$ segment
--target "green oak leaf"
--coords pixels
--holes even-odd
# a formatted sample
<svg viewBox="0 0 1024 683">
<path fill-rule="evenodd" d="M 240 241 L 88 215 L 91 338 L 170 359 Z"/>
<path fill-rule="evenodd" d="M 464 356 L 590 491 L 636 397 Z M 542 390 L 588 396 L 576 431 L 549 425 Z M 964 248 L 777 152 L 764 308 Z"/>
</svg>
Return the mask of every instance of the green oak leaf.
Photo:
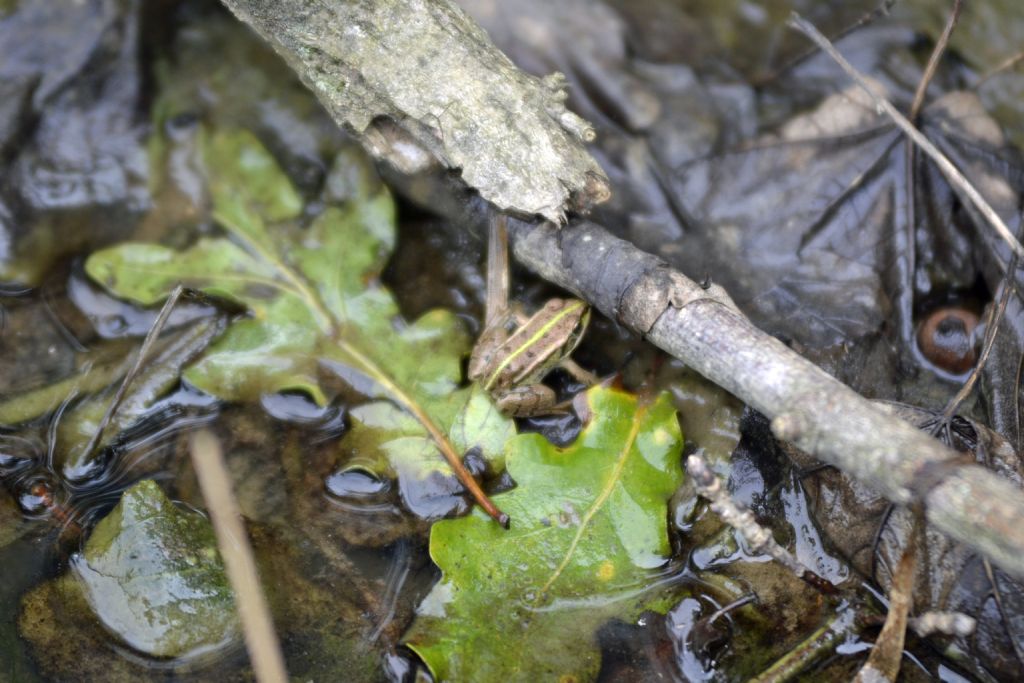
<svg viewBox="0 0 1024 683">
<path fill-rule="evenodd" d="M 138 652 L 157 657 L 178 658 L 224 644 L 237 637 L 238 628 L 234 600 L 209 521 L 199 514 L 178 509 L 152 480 L 144 480 L 125 491 L 119 504 L 96 526 L 81 554 L 73 557 L 72 566 L 86 599 L 103 625 Z"/>
<path fill-rule="evenodd" d="M 499 416 L 484 420 L 463 413 L 479 408 L 462 384 L 461 360 L 469 351 L 470 339 L 454 313 L 436 309 L 407 324 L 390 292 L 378 282 L 395 241 L 395 207 L 389 192 L 371 174 L 359 172 L 366 159 L 346 149 L 340 153 L 328 181 L 332 200 L 307 227 L 301 226 L 302 202 L 285 174 L 255 136 L 245 131 L 219 131 L 202 135 L 214 217 L 228 236 L 201 238 L 182 251 L 155 244 L 125 243 L 93 254 L 85 264 L 88 274 L 116 295 L 147 305 L 159 304 L 178 283 L 242 304 L 252 316 L 235 322 L 183 376 L 203 391 L 227 400 L 254 401 L 267 393 L 294 390 L 306 392 L 322 406 L 332 399 L 321 380 L 331 372 L 368 398 L 387 400 L 395 422 L 384 428 L 378 420 L 370 435 L 360 434 L 362 451 L 376 453 L 377 461 L 363 464 L 364 469 L 409 478 L 451 474 L 438 453 L 438 439 L 429 437 L 424 425 L 430 422 L 444 440 L 484 447 L 484 456 L 500 463 L 502 448 L 513 422 Z M 390 447 L 397 431 L 418 445 L 418 466 L 410 468 L 410 450 Z M 386 411 L 370 404 L 362 412 Z M 381 443 L 367 449 L 366 439 Z"/>
<path fill-rule="evenodd" d="M 512 528 L 506 532 L 492 523 L 479 511 L 460 519 L 439 521 L 431 528 L 430 553 L 444 576 L 418 608 L 418 615 L 405 640 L 424 660 L 437 681 L 585 680 L 595 678 L 601 662 L 595 632 L 611 618 L 634 620 L 645 610 L 665 611 L 672 603 L 663 592 L 651 587 L 670 554 L 667 501 L 682 481 L 681 459 L 682 437 L 671 399 L 665 394 L 649 405 L 642 405 L 635 396 L 598 386 L 587 393 L 592 419 L 572 446 L 560 450 L 535 433 L 515 436 L 506 447 L 506 466 L 518 486 L 495 497 L 495 503 L 513 518 Z"/>
<path fill-rule="evenodd" d="M 361 469 L 379 476 L 397 477 L 402 498 L 408 508 L 425 519 L 442 517 L 464 508 L 461 486 L 454 481 L 454 475 L 447 463 L 439 460 L 436 447 L 417 421 L 390 402 L 376 401 L 349 410 L 350 428 L 343 443 L 353 454 L 346 464 L 346 469 Z M 452 393 L 445 406 L 458 411 L 439 420 L 440 424 L 450 424 L 449 437 L 456 450 L 461 453 L 478 446 L 484 454 L 493 475 L 504 470 L 504 445 L 515 433 L 515 424 L 503 416 L 483 390 L 474 385 L 471 389 L 463 389 Z M 445 405 L 434 409 L 434 414 L 443 413 Z"/>
</svg>

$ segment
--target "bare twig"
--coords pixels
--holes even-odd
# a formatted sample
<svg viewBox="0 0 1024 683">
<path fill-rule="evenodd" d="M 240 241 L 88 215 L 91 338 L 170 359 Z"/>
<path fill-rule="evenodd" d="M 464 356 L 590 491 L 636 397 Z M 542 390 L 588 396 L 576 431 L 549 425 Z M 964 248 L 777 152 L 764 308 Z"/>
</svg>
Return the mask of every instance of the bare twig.
<svg viewBox="0 0 1024 683">
<path fill-rule="evenodd" d="M 759 524 L 750 510 L 733 499 L 723 487 L 720 480 L 699 455 L 690 455 L 686 462 L 686 469 L 695 484 L 698 494 L 710 501 L 712 510 L 727 524 L 741 534 L 754 552 L 766 554 L 790 571 L 799 578 L 820 591 L 830 594 L 838 592 L 834 585 L 805 566 L 787 550 L 777 543 L 769 530 Z"/>
<path fill-rule="evenodd" d="M 234 494 L 219 442 L 208 430 L 200 430 L 193 433 L 190 440 L 190 449 L 194 468 L 211 520 L 233 592 L 255 676 L 259 683 L 287 683 L 288 679 L 282 655 L 268 606 L 261 588 L 253 555 Z"/>
<path fill-rule="evenodd" d="M 1024 448 L 1024 433 L 1022 433 L 1022 402 L 1021 392 L 1018 391 L 1015 402 L 1014 413 L 1014 419 L 1015 431 L 1013 443 L 1016 452 L 1020 454 Z M 1024 380 L 1024 353 L 1022 353 L 1018 359 L 1014 382 L 1014 386 L 1021 387 Z"/>
<path fill-rule="evenodd" d="M 933 78 L 942 55 L 945 51 L 962 10 L 962 0 L 954 0 L 954 5 L 943 31 L 931 54 L 924 73 L 917 87 L 908 118 L 911 122 L 916 119 L 924 100 L 928 86 Z"/>
<path fill-rule="evenodd" d="M 836 61 L 847 74 L 870 95 L 880 112 L 887 114 L 904 133 L 934 161 L 952 186 L 972 203 L 995 230 L 1000 237 L 1018 257 L 1024 257 L 1024 248 L 1014 236 L 1003 220 L 977 190 L 946 156 L 885 98 L 874 89 L 864 78 L 813 25 L 795 13 L 787 23 L 805 34 Z"/>
<path fill-rule="evenodd" d="M 833 42 L 837 42 L 863 27 L 868 25 L 877 20 L 888 15 L 895 3 L 895 0 L 883 0 L 880 5 L 864 13 L 855 21 L 832 36 Z M 795 56 L 779 67 L 764 75 L 754 77 L 751 84 L 757 87 L 761 87 L 789 71 L 799 66 L 810 58 L 817 54 L 818 50 L 812 47 Z"/>
<path fill-rule="evenodd" d="M 179 284 L 172 291 L 166 300 L 158 316 L 147 334 L 132 366 L 128 371 L 92 436 L 82 452 L 82 459 L 87 458 L 92 452 L 100 441 L 104 432 L 118 409 L 126 394 L 128 389 L 140 371 L 154 344 L 159 337 L 184 290 L 183 286 Z"/>
<path fill-rule="evenodd" d="M 705 626 L 709 627 L 713 625 L 715 621 L 732 612 L 737 610 L 746 605 L 757 602 L 757 596 L 752 593 L 748 593 L 725 605 L 714 612 L 703 620 Z"/>
<path fill-rule="evenodd" d="M 968 378 L 947 405 L 933 433 L 937 435 L 941 431 L 946 431 L 946 443 L 953 444 L 952 435 L 949 431 L 952 419 L 961 405 L 970 395 L 973 390 L 990 355 L 1010 297 L 1014 291 L 1013 276 L 1017 266 L 1017 255 L 1013 254 L 1008 265 L 1006 275 L 1003 279 L 998 303 L 994 308 L 990 308 L 981 352 L 977 361 Z"/>
<path fill-rule="evenodd" d="M 879 681 L 895 681 L 899 674 L 908 616 L 913 604 L 914 581 L 917 562 L 917 547 L 922 535 L 924 524 L 919 515 L 915 515 L 914 530 L 909 539 L 893 576 L 889 591 L 889 606 L 884 625 L 872 648 L 867 661 L 854 678 L 855 683 L 875 683 Z"/>
<path fill-rule="evenodd" d="M 1001 618 L 1004 624 L 1011 624 L 1010 618 L 1013 613 L 1006 608 L 999 582 L 996 579 L 991 563 L 987 559 L 983 559 L 983 565 L 991 590 L 991 594 L 994 599 Z M 1021 648 L 1018 638 L 1011 635 L 1010 640 L 1015 655 L 1020 665 L 1024 668 L 1024 653 Z"/>
<path fill-rule="evenodd" d="M 913 194 L 918 186 L 916 175 L 918 170 L 917 157 L 917 148 L 911 144 L 907 144 L 904 151 L 905 159 L 904 171 L 906 178 L 906 186 L 912 194 L 909 201 L 905 202 L 906 221 L 905 228 L 906 260 L 902 269 L 898 268 L 901 286 L 905 289 L 900 293 L 897 314 L 899 330 L 905 340 L 912 337 L 913 321 L 913 310 L 914 274 L 917 266 L 916 239 L 916 203 Z M 940 59 L 945 50 L 961 11 L 961 0 L 956 0 L 946 27 L 931 54 L 924 73 L 918 84 L 909 115 L 911 121 L 916 122 L 919 111 L 924 101 L 928 86 L 933 79 Z"/>
<path fill-rule="evenodd" d="M 1024 50 L 1012 55 L 999 64 L 992 68 L 984 74 L 973 84 L 972 88 L 976 90 L 981 87 L 992 78 L 1005 71 L 1012 69 L 1024 61 Z"/>
<path fill-rule="evenodd" d="M 841 610 L 827 623 L 757 676 L 751 679 L 749 683 L 785 683 L 795 679 L 818 661 L 833 653 L 837 646 L 851 637 L 858 629 L 855 610 L 847 608 Z"/>
</svg>

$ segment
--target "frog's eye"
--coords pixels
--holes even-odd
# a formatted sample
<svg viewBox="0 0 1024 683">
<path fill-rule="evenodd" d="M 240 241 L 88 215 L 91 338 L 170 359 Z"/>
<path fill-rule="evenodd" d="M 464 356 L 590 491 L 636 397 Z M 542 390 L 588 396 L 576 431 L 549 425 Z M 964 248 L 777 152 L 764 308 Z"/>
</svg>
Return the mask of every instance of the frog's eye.
<svg viewBox="0 0 1024 683">
<path fill-rule="evenodd" d="M 924 357 L 941 369 L 956 375 L 963 374 L 972 368 L 976 360 L 974 332 L 979 323 L 979 316 L 972 311 L 961 307 L 947 307 L 936 310 L 923 320 L 918 328 L 917 341 L 919 349 Z"/>
</svg>

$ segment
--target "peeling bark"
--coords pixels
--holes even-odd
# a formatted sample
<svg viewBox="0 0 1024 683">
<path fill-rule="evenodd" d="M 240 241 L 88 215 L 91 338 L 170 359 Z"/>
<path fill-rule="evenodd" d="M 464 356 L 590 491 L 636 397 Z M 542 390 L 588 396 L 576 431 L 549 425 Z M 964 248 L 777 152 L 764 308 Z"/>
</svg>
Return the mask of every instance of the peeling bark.
<svg viewBox="0 0 1024 683">
<path fill-rule="evenodd" d="M 500 209 L 523 215 L 539 214 L 552 221 L 564 222 L 566 210 L 584 210 L 610 196 L 606 175 L 581 144 L 594 138 L 594 131 L 587 122 L 566 109 L 563 77 L 557 73 L 540 80 L 517 69 L 491 42 L 487 34 L 450 0 L 224 0 L 224 4 L 268 41 L 296 71 L 338 123 L 357 134 L 372 153 L 398 163 L 410 159 L 409 146 L 417 147 L 448 169 L 460 170 L 463 181 Z M 383 136 L 377 126 L 389 128 Z"/>
</svg>

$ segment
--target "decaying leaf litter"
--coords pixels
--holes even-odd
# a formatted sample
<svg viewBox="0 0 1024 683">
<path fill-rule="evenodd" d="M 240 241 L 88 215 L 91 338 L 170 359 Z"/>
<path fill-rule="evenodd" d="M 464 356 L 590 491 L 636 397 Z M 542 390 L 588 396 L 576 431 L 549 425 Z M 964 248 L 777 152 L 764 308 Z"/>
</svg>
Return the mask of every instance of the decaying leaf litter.
<svg viewBox="0 0 1024 683">
<path fill-rule="evenodd" d="M 316 181 L 309 182 L 310 176 L 315 177 L 316 173 L 316 164 L 303 164 L 309 160 L 295 159 L 303 155 L 294 153 L 296 149 L 307 151 L 315 147 L 317 143 L 307 138 L 294 146 L 278 143 L 275 149 L 273 144 L 270 145 L 274 150 L 282 159 L 291 160 L 286 166 L 290 172 L 294 173 L 300 188 L 303 182 L 308 182 L 307 188 L 310 185 L 315 187 Z M 867 367 L 871 368 L 874 375 L 879 378 L 885 378 L 885 363 L 879 371 L 878 364 L 870 365 L 864 358 L 855 358 L 851 361 L 848 356 L 840 355 L 834 350 L 829 351 L 830 347 L 825 344 L 825 352 L 820 355 L 837 366 L 843 368 L 844 364 L 850 364 L 854 369 L 853 371 L 847 370 L 848 373 L 853 376 L 865 376 L 866 373 L 858 373 L 857 370 Z M 172 116 L 169 122 L 173 121 L 173 125 L 168 125 L 163 128 L 170 135 L 178 135 L 192 138 L 183 142 L 180 140 L 175 144 L 170 144 L 170 155 L 172 158 L 176 152 L 178 156 L 178 160 L 187 159 L 187 155 L 182 151 L 187 149 L 188 144 L 194 144 L 195 137 L 189 135 L 187 132 L 191 127 L 188 121 L 189 117 L 187 115 L 181 116 Z M 337 429 L 337 423 L 332 423 L 332 418 L 329 411 L 324 412 L 317 415 L 315 411 L 299 408 L 293 401 L 283 408 L 279 404 L 275 411 L 268 406 L 267 410 L 275 415 L 282 416 L 286 416 L 293 419 L 299 414 L 305 415 L 308 421 L 310 412 L 314 415 L 313 421 L 321 421 L 321 425 L 325 432 L 329 432 L 333 429 Z M 272 108 L 265 108 L 264 112 L 270 112 L 265 114 L 259 125 L 263 137 L 271 140 L 280 139 L 281 121 L 283 119 L 287 120 L 291 112 L 287 112 L 283 114 L 280 108 L 274 112 Z M 656 221 L 651 221 L 649 214 L 644 221 L 641 211 L 638 219 L 624 222 L 623 225 L 629 225 L 631 230 L 636 230 L 638 235 L 642 237 L 645 236 L 648 241 L 653 240 L 656 235 L 655 225 Z M 892 391 L 878 391 L 878 395 L 888 395 L 905 399 L 909 396 L 912 402 L 920 402 L 928 405 L 928 400 L 922 400 L 921 395 L 927 396 L 932 395 L 927 392 L 923 394 L 916 394 L 901 387 L 899 393 L 894 396 Z M 641 181 L 645 176 L 645 172 L 649 180 L 650 172 L 649 166 L 641 163 L 639 173 L 635 175 L 627 173 L 623 173 L 621 177 L 623 181 L 633 178 L 640 178 L 635 181 L 639 187 L 643 185 Z M 567 69 L 563 69 L 572 81 L 574 72 L 583 72 L 585 68 L 593 71 L 593 62 L 587 63 L 577 55 L 572 58 L 581 65 L 577 70 Z M 624 660 L 612 660 L 610 664 L 605 665 L 610 668 L 616 667 L 632 667 L 639 666 L 628 657 L 624 659 L 619 657 Z M 735 642 L 731 643 L 726 649 L 726 655 L 738 656 L 737 652 L 742 651 L 742 645 L 738 637 Z M 743 96 L 741 92 L 736 92 L 742 88 L 734 88 L 731 92 L 726 88 L 719 86 L 717 90 L 721 93 L 723 90 L 729 92 L 728 96 L 733 98 L 728 101 L 741 101 Z M 716 282 L 722 282 L 726 277 L 725 273 L 731 272 L 727 265 L 723 263 L 721 268 L 716 268 L 715 274 Z M 667 144 L 658 145 L 653 147 L 660 151 L 678 150 L 679 146 L 679 137 L 671 140 L 677 144 L 674 147 Z M 633 117 L 632 124 L 634 129 L 634 133 L 643 128 L 643 117 Z M 599 96 L 594 96 L 593 100 L 598 102 L 611 100 L 614 101 L 614 97 L 608 95 L 606 91 Z M 753 309 L 755 313 L 759 310 L 756 302 L 742 301 L 740 298 L 740 302 L 744 307 Z M 715 556 L 715 551 L 705 553 L 705 566 L 712 566 L 716 566 L 714 561 L 708 560 L 708 556 Z M 673 76 L 678 79 L 674 82 L 677 86 L 681 83 L 685 83 L 685 77 L 677 70 Z M 938 382 L 931 382 L 939 386 L 933 387 L 929 390 L 941 396 L 942 394 L 942 385 Z M 176 216 L 166 216 L 163 218 L 169 222 L 182 221 L 182 216 L 180 214 Z M 635 90 L 638 83 L 642 85 L 644 81 L 640 80 L 626 79 L 630 86 Z M 741 482 L 744 480 L 742 475 L 737 475 L 734 470 L 733 477 L 734 482 L 739 483 L 740 491 L 742 488 Z M 929 378 L 922 379 L 919 377 L 914 381 L 923 385 L 927 388 L 929 387 Z M 665 182 L 665 176 L 661 174 L 655 174 L 657 176 L 657 186 L 662 186 Z M 801 341 L 797 336 L 773 330 L 784 337 L 791 338 Z M 813 355 L 815 347 L 815 344 L 806 344 L 805 350 Z M 752 611 L 750 607 L 746 607 L 742 613 L 748 614 L 749 620 L 753 620 L 754 616 L 750 612 Z M 222 105 L 224 109 L 230 109 L 233 102 L 230 104 L 214 104 L 213 107 L 215 109 Z M 595 84 L 599 84 L 602 82 L 594 79 L 592 75 L 588 80 L 593 88 Z M 794 323 L 792 329 L 797 330 L 803 329 L 803 324 L 799 322 Z M 638 150 L 637 145 L 633 145 L 631 154 L 635 156 L 640 156 Z M 605 9 L 601 9 L 602 15 L 605 18 L 613 15 Z M 595 117 L 591 120 L 598 122 L 609 120 L 607 116 L 601 118 Z M 644 374 L 642 370 L 632 369 L 628 368 L 628 372 L 634 372 L 642 376 Z M 649 191 L 645 195 L 649 198 L 657 197 L 657 193 L 653 193 L 653 191 Z M 666 248 L 670 245 L 674 244 L 679 241 L 662 241 Z M 664 106 L 665 99 L 659 99 L 655 97 L 652 99 L 647 99 L 646 102 L 655 101 L 661 101 Z M 178 248 L 186 247 L 188 243 L 187 240 L 182 240 L 183 244 L 174 245 Z M 766 614 L 770 613 L 770 607 L 764 605 L 761 610 Z M 577 111 L 587 114 L 585 106 L 578 106 Z M 674 651 L 681 652 L 686 652 L 686 647 L 677 647 Z M 856 355 L 856 345 L 851 342 L 850 346 L 854 348 L 854 352 L 848 355 Z M 728 568 L 723 567 L 718 570 L 727 574 L 729 572 Z M 626 110 L 620 105 L 615 115 Z M 629 144 L 624 147 L 620 147 L 618 151 L 629 150 Z M 279 127 L 278 133 L 273 132 L 275 122 Z M 636 68 L 635 63 L 630 63 L 630 72 Z M 609 362 L 609 370 L 615 368 L 614 362 Z M 71 283 L 76 285 L 82 282 L 81 280 L 76 281 L 72 279 Z M 702 252 L 706 257 L 711 255 L 715 252 Z M 189 40 L 196 40 L 196 34 L 189 36 Z M 655 117 L 660 124 L 664 121 L 664 117 L 660 118 Z M 641 661 L 645 657 L 632 657 L 637 661 Z M 612 154 L 614 154 L 615 148 L 615 144 L 611 143 Z M 681 207 L 670 207 L 678 213 Z M 780 318 L 785 322 L 793 316 Z M 607 61 L 601 62 L 603 67 L 607 68 Z M 873 351 L 873 355 L 881 355 L 880 351 Z M 638 244 L 645 245 L 642 241 L 635 238 Z M 725 553 L 724 555 L 720 554 L 725 557 L 729 557 L 732 553 Z M 695 272 L 690 273 L 699 278 L 699 273 Z M 608 225 L 614 224 L 609 221 L 602 219 Z M 677 512 L 676 517 L 679 520 L 683 519 Z M 630 16 L 630 20 L 636 20 L 636 16 Z M 736 291 L 730 288 L 730 292 L 736 295 Z M 171 194 L 175 190 L 164 190 Z M 709 144 L 708 151 L 712 151 L 712 146 Z M 733 129 L 730 134 L 735 135 L 735 129 Z M 181 189 L 182 188 L 178 188 L 178 194 L 181 195 Z M 765 656 L 764 651 L 757 656 Z M 856 363 L 859 359 L 861 365 L 857 366 Z M 606 673 L 610 671 L 616 671 L 613 669 L 607 669 Z M 608 79 L 608 83 L 612 83 L 613 79 Z M 703 85 L 698 80 L 696 85 Z M 310 174 L 303 176 L 303 171 Z M 154 229 L 152 222 L 149 229 Z M 820 308 L 827 308 L 823 303 Z M 615 651 L 614 646 L 608 651 Z M 188 211 L 182 212 L 186 217 Z M 179 115 L 181 112 L 175 112 L 174 115 Z M 328 165 L 323 165 L 322 168 L 328 168 Z M 587 88 L 577 88 L 577 90 L 583 90 Z M 745 660 L 751 661 L 755 659 L 749 658 Z M 749 93 L 746 97 L 753 98 Z M 643 98 L 639 98 L 641 102 L 645 101 Z M 631 161 L 636 164 L 636 158 Z M 313 171 L 309 173 L 310 165 Z M 803 294 L 798 289 L 797 294 Z M 639 365 L 636 360 L 633 365 Z M 328 137 L 334 133 L 327 133 Z M 153 151 L 153 144 L 149 146 Z M 653 189 L 654 185 L 647 185 Z M 55 377 L 60 377 L 59 372 Z M 588 15 L 584 12 L 583 17 Z M 989 285 L 993 290 L 994 286 Z M 730 601 L 728 598 L 723 601 Z M 637 137 L 647 137 L 645 135 Z M 315 135 L 310 137 L 315 139 Z M 292 149 L 292 153 L 287 151 Z M 187 217 L 183 220 L 187 222 Z M 746 310 L 746 312 L 751 312 L 751 310 Z M 867 354 L 869 360 L 871 356 Z M 580 45 L 586 45 L 584 42 Z M 689 254 L 694 256 L 697 254 Z M 891 377 L 888 381 L 892 381 Z M 265 510 L 262 514 L 266 514 Z M 685 523 L 681 524 L 685 527 Z M 683 657 L 682 653 L 679 657 Z M 690 76 L 693 76 L 692 71 Z M 62 219 L 67 221 L 67 218 Z M 719 272 L 723 273 L 720 276 Z M 856 339 L 856 334 L 853 338 Z M 543 52 L 536 52 L 540 54 Z M 166 150 L 160 152 L 167 152 Z M 81 294 L 79 298 L 81 301 Z M 693 227 L 692 225 L 687 227 Z M 66 246 L 61 244 L 60 246 Z M 837 360 L 836 356 L 839 356 Z"/>
</svg>

